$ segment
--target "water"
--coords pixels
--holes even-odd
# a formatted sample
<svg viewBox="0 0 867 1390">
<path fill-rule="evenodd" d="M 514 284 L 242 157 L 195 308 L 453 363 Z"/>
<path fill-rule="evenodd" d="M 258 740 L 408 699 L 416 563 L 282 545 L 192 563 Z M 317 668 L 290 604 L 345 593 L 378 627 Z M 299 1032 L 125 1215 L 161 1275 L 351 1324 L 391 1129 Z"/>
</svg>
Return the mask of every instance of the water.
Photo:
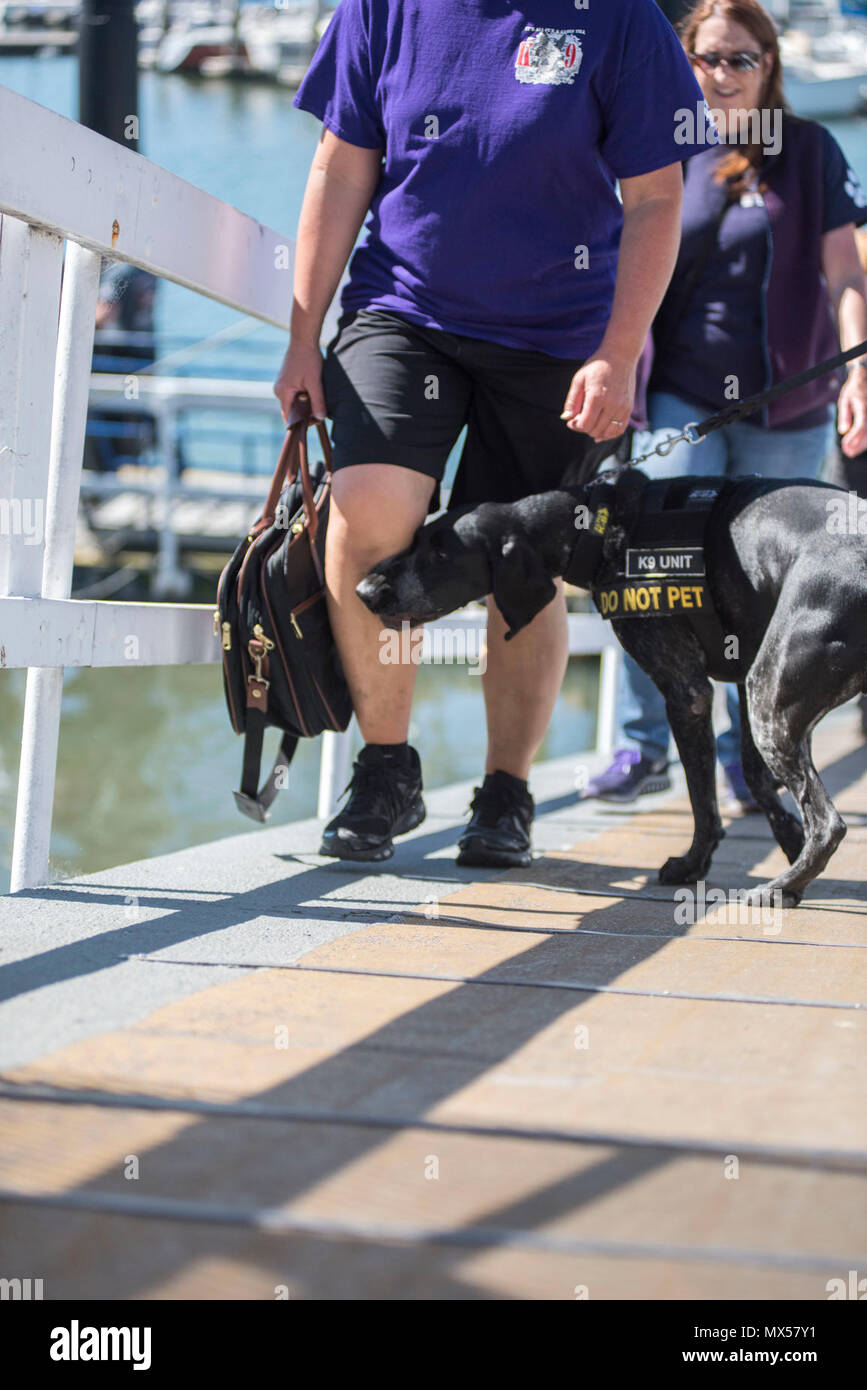
<svg viewBox="0 0 867 1390">
<path fill-rule="evenodd" d="M 64 877 L 174 850 L 250 829 L 250 823 L 236 811 L 231 793 L 240 774 L 242 741 L 230 731 L 217 667 L 71 669 L 65 676 L 51 855 L 52 876 Z M 410 735 L 421 755 L 427 787 L 480 776 L 484 745 L 484 720 L 480 680 L 465 667 L 421 667 Z M 24 671 L 0 671 L 0 891 L 8 891 L 25 678 Z M 542 753 L 544 757 L 564 756 L 592 745 L 595 737 L 596 662 L 584 659 L 572 661 Z M 276 825 L 316 814 L 319 742 L 303 740 L 292 766 L 289 788 L 279 794 L 270 822 Z M 271 731 L 263 764 L 276 755 L 277 733 Z M 291 831 L 287 830 L 286 848 L 291 848 Z"/>
<path fill-rule="evenodd" d="M 51 860 L 52 875 L 62 877 L 169 851 L 248 829 L 230 797 L 240 770 L 241 741 L 230 732 L 217 666 L 180 668 L 72 670 L 65 677 Z M 290 91 L 262 84 L 237 84 L 146 72 L 140 74 L 140 150 L 145 156 L 278 230 L 294 235 L 309 164 L 319 135 L 319 122 L 292 107 Z M 479 679 L 463 668 L 421 667 L 411 735 L 422 756 L 427 786 L 480 776 L 485 724 Z M 0 892 L 8 889 L 25 672 L 0 671 Z M 573 660 L 540 757 L 567 755 L 592 746 L 595 737 L 596 661 Z M 77 114 L 77 63 L 73 57 L 0 59 L 0 83 L 70 118 Z M 236 313 L 172 284 L 162 283 L 157 301 L 157 333 L 207 336 L 239 319 Z M 272 823 L 288 822 L 315 813 L 319 744 L 303 743 L 293 766 L 291 784 L 274 805 Z M 867 184 L 867 120 L 830 124 L 859 177 Z M 256 359 L 273 378 L 286 342 L 265 327 Z M 251 359 L 242 349 L 225 349 L 222 366 L 241 375 Z"/>
</svg>

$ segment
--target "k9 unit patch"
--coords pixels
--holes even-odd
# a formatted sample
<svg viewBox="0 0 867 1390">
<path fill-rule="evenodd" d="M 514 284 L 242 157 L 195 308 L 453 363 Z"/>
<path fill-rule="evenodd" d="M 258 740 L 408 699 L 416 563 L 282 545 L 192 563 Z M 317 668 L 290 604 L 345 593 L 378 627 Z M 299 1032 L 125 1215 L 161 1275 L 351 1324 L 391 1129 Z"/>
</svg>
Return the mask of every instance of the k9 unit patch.
<svg viewBox="0 0 867 1390">
<path fill-rule="evenodd" d="M 626 578 L 657 578 L 675 576 L 692 576 L 705 577 L 703 546 L 693 547 L 631 548 L 626 551 Z"/>
</svg>

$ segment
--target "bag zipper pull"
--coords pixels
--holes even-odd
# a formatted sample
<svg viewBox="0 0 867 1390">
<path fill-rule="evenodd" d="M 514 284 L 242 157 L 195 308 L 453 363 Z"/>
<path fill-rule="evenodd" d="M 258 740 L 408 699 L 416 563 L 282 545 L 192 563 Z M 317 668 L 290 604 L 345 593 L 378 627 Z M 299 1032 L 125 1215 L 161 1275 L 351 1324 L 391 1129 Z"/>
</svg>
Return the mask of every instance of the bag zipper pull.
<svg viewBox="0 0 867 1390">
<path fill-rule="evenodd" d="M 253 697 L 258 699 L 262 697 L 263 690 L 267 691 L 271 683 L 263 674 L 263 664 L 267 658 L 269 649 L 273 648 L 274 644 L 267 639 L 254 637 L 248 643 L 248 652 L 255 669 L 254 674 L 247 677 L 247 682 Z M 260 689 L 254 688 L 254 683 L 262 688 Z"/>
<path fill-rule="evenodd" d="M 290 621 L 297 638 L 303 641 L 303 634 L 293 611 L 290 615 Z"/>
</svg>

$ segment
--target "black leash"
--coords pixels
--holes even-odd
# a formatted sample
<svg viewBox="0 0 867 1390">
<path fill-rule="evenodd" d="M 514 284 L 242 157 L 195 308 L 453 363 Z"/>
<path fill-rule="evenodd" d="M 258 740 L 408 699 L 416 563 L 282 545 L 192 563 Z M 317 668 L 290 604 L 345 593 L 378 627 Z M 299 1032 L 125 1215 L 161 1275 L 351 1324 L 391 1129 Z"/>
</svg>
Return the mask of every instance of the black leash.
<svg viewBox="0 0 867 1390">
<path fill-rule="evenodd" d="M 700 422 L 693 422 L 686 425 L 681 434 L 669 438 L 639 457 L 631 460 L 608 472 L 619 474 L 627 467 L 633 467 L 653 456 L 665 457 L 678 442 L 685 441 L 691 444 L 697 444 L 710 433 L 760 409 L 765 405 L 834 370 L 867 351 L 867 339 L 857 345 L 767 390 L 732 405 Z"/>
<path fill-rule="evenodd" d="M 827 374 L 863 353 L 867 347 L 867 340 L 775 386 L 740 403 L 736 402 L 716 415 L 710 417 L 695 428 L 699 439 L 715 430 L 757 410 L 823 375 Z"/>
</svg>

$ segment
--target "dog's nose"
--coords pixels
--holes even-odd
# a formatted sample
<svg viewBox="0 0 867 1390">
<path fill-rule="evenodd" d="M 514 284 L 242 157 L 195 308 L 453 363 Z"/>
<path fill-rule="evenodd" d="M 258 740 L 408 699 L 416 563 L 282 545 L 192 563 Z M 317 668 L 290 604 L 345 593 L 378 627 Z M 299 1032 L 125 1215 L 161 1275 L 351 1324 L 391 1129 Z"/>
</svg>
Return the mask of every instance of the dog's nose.
<svg viewBox="0 0 867 1390">
<path fill-rule="evenodd" d="M 389 596 L 391 592 L 390 586 L 386 578 L 380 574 L 373 573 L 366 576 L 360 581 L 356 588 L 356 592 L 360 599 L 372 610 L 376 612 L 376 605 L 384 602 Z"/>
</svg>

